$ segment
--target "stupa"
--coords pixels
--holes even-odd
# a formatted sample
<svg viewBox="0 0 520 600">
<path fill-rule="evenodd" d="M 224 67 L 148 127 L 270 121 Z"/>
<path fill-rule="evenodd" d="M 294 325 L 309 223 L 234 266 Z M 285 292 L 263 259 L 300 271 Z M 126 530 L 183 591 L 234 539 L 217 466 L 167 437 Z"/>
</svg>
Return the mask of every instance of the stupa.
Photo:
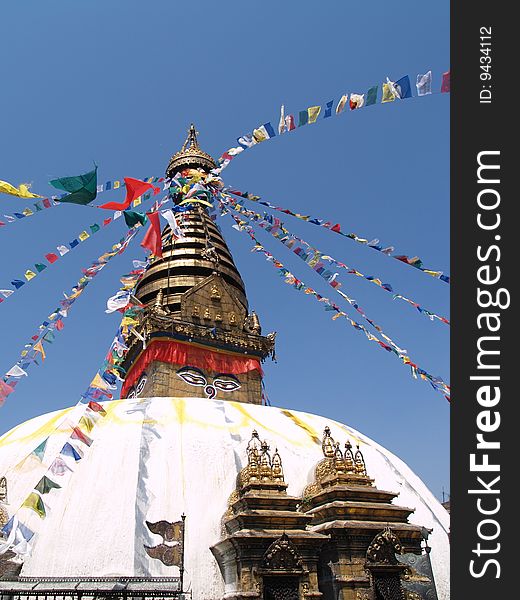
<svg viewBox="0 0 520 600">
<path fill-rule="evenodd" d="M 163 258 L 156 258 L 134 292 L 143 307 L 124 362 L 125 378 L 120 399 L 101 403 L 104 416 L 97 424 L 91 441 L 62 461 L 67 484 L 39 486 L 32 506 L 20 507 L 67 439 L 80 407 L 54 412 L 25 422 L 0 438 L 0 586 L 1 599 L 31 595 L 39 598 L 172 597 L 199 600 L 313 600 L 449 600 L 449 515 L 422 482 L 399 458 L 351 427 L 317 415 L 265 405 L 262 401 L 262 362 L 274 353 L 275 333 L 263 334 L 259 316 L 249 311 L 245 287 L 222 234 L 204 205 L 197 205 L 182 213 L 182 237 L 174 238 L 168 226 L 162 232 Z M 200 148 L 193 125 L 182 149 L 171 157 L 166 173 L 168 179 L 189 168 L 208 174 L 217 163 Z M 39 519 L 35 536 L 14 535 L 13 516 L 24 514 L 24 523 Z"/>
</svg>

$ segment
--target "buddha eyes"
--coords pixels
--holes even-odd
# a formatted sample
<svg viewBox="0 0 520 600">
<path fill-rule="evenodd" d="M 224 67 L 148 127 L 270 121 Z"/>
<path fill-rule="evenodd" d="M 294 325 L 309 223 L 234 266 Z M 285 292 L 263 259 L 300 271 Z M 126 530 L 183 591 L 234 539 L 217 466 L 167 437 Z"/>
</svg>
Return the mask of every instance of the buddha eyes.
<svg viewBox="0 0 520 600">
<path fill-rule="evenodd" d="M 214 396 L 217 389 L 224 392 L 232 392 L 242 387 L 238 379 L 232 375 L 228 374 L 217 374 L 212 383 L 208 382 L 202 371 L 194 367 L 183 367 L 176 374 L 187 383 L 194 386 L 206 386 L 206 393 L 208 393 L 210 387 L 213 391 Z"/>
<path fill-rule="evenodd" d="M 225 379 L 221 377 L 214 380 L 212 385 L 219 390 L 228 392 L 236 390 L 240 388 L 241 386 L 237 380 L 229 378 Z"/>
<path fill-rule="evenodd" d="M 200 386 L 205 386 L 207 383 L 206 378 L 202 374 L 197 371 L 193 369 L 182 369 L 176 374 L 187 383 L 191 385 Z"/>
</svg>

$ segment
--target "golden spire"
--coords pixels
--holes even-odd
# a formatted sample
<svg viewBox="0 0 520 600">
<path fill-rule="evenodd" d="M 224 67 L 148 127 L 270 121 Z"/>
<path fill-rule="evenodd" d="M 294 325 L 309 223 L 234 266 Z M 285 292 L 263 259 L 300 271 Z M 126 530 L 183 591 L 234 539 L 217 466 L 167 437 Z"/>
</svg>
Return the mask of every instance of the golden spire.
<svg viewBox="0 0 520 600">
<path fill-rule="evenodd" d="M 207 172 L 218 166 L 212 157 L 200 148 L 197 137 L 198 133 L 193 123 L 192 123 L 188 131 L 187 137 L 180 151 L 174 154 L 170 160 L 166 173 L 166 177 L 172 177 L 178 172 L 187 168 L 201 168 Z"/>
</svg>

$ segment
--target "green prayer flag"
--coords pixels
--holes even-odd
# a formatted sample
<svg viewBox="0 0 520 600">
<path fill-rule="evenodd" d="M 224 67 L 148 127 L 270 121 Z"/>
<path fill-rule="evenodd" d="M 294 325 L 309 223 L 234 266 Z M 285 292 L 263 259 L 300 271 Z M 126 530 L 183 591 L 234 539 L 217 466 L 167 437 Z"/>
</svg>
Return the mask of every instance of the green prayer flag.
<svg viewBox="0 0 520 600">
<path fill-rule="evenodd" d="M 43 476 L 34 489 L 42 494 L 47 494 L 53 489 L 60 489 L 61 487 L 60 485 L 54 482 L 49 478 L 47 476 Z"/>
<path fill-rule="evenodd" d="M 377 101 L 378 86 L 377 85 L 372 87 L 367 91 L 367 95 L 365 105 L 366 106 L 375 104 Z"/>
<path fill-rule="evenodd" d="M 37 513 L 41 518 L 45 518 L 46 514 L 45 506 L 41 497 L 35 492 L 31 492 L 31 493 L 25 500 L 21 506 L 31 509 Z"/>
<path fill-rule="evenodd" d="M 95 232 L 99 231 L 100 227 L 98 224 L 92 224 L 94 225 L 90 225 L 91 234 L 92 233 L 97 233 Z"/>
<path fill-rule="evenodd" d="M 36 202 L 33 206 L 35 207 L 36 211 L 40 211 L 44 209 L 42 207 L 40 203 L 41 202 Z"/>
<path fill-rule="evenodd" d="M 38 447 L 33 450 L 32 454 L 36 455 L 40 460 L 43 460 L 43 457 L 45 452 L 47 441 L 47 437 Z"/>
<path fill-rule="evenodd" d="M 52 186 L 70 193 L 63 197 L 56 200 L 62 202 L 74 203 L 82 205 L 88 204 L 97 197 L 97 165 L 94 170 L 82 175 L 59 178 L 49 182 Z"/>
<path fill-rule="evenodd" d="M 35 263 L 35 267 L 38 272 L 42 272 L 43 270 L 47 268 L 45 264 L 39 263 Z"/>
<path fill-rule="evenodd" d="M 123 211 L 124 218 L 127 225 L 130 228 L 134 227 L 138 223 L 145 225 L 147 218 L 146 214 L 134 211 Z"/>
</svg>

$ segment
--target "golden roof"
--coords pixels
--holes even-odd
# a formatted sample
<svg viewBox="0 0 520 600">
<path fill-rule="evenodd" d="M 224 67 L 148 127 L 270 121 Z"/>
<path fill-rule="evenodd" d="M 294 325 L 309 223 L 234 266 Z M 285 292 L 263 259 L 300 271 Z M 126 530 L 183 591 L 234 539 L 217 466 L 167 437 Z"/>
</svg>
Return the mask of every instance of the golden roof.
<svg viewBox="0 0 520 600">
<path fill-rule="evenodd" d="M 207 171 L 216 168 L 217 165 L 213 158 L 199 147 L 197 136 L 198 133 L 195 128 L 194 124 L 191 124 L 186 140 L 180 150 L 172 156 L 168 165 L 166 172 L 166 177 L 173 177 L 177 171 L 187 168 L 202 168 Z"/>
</svg>

